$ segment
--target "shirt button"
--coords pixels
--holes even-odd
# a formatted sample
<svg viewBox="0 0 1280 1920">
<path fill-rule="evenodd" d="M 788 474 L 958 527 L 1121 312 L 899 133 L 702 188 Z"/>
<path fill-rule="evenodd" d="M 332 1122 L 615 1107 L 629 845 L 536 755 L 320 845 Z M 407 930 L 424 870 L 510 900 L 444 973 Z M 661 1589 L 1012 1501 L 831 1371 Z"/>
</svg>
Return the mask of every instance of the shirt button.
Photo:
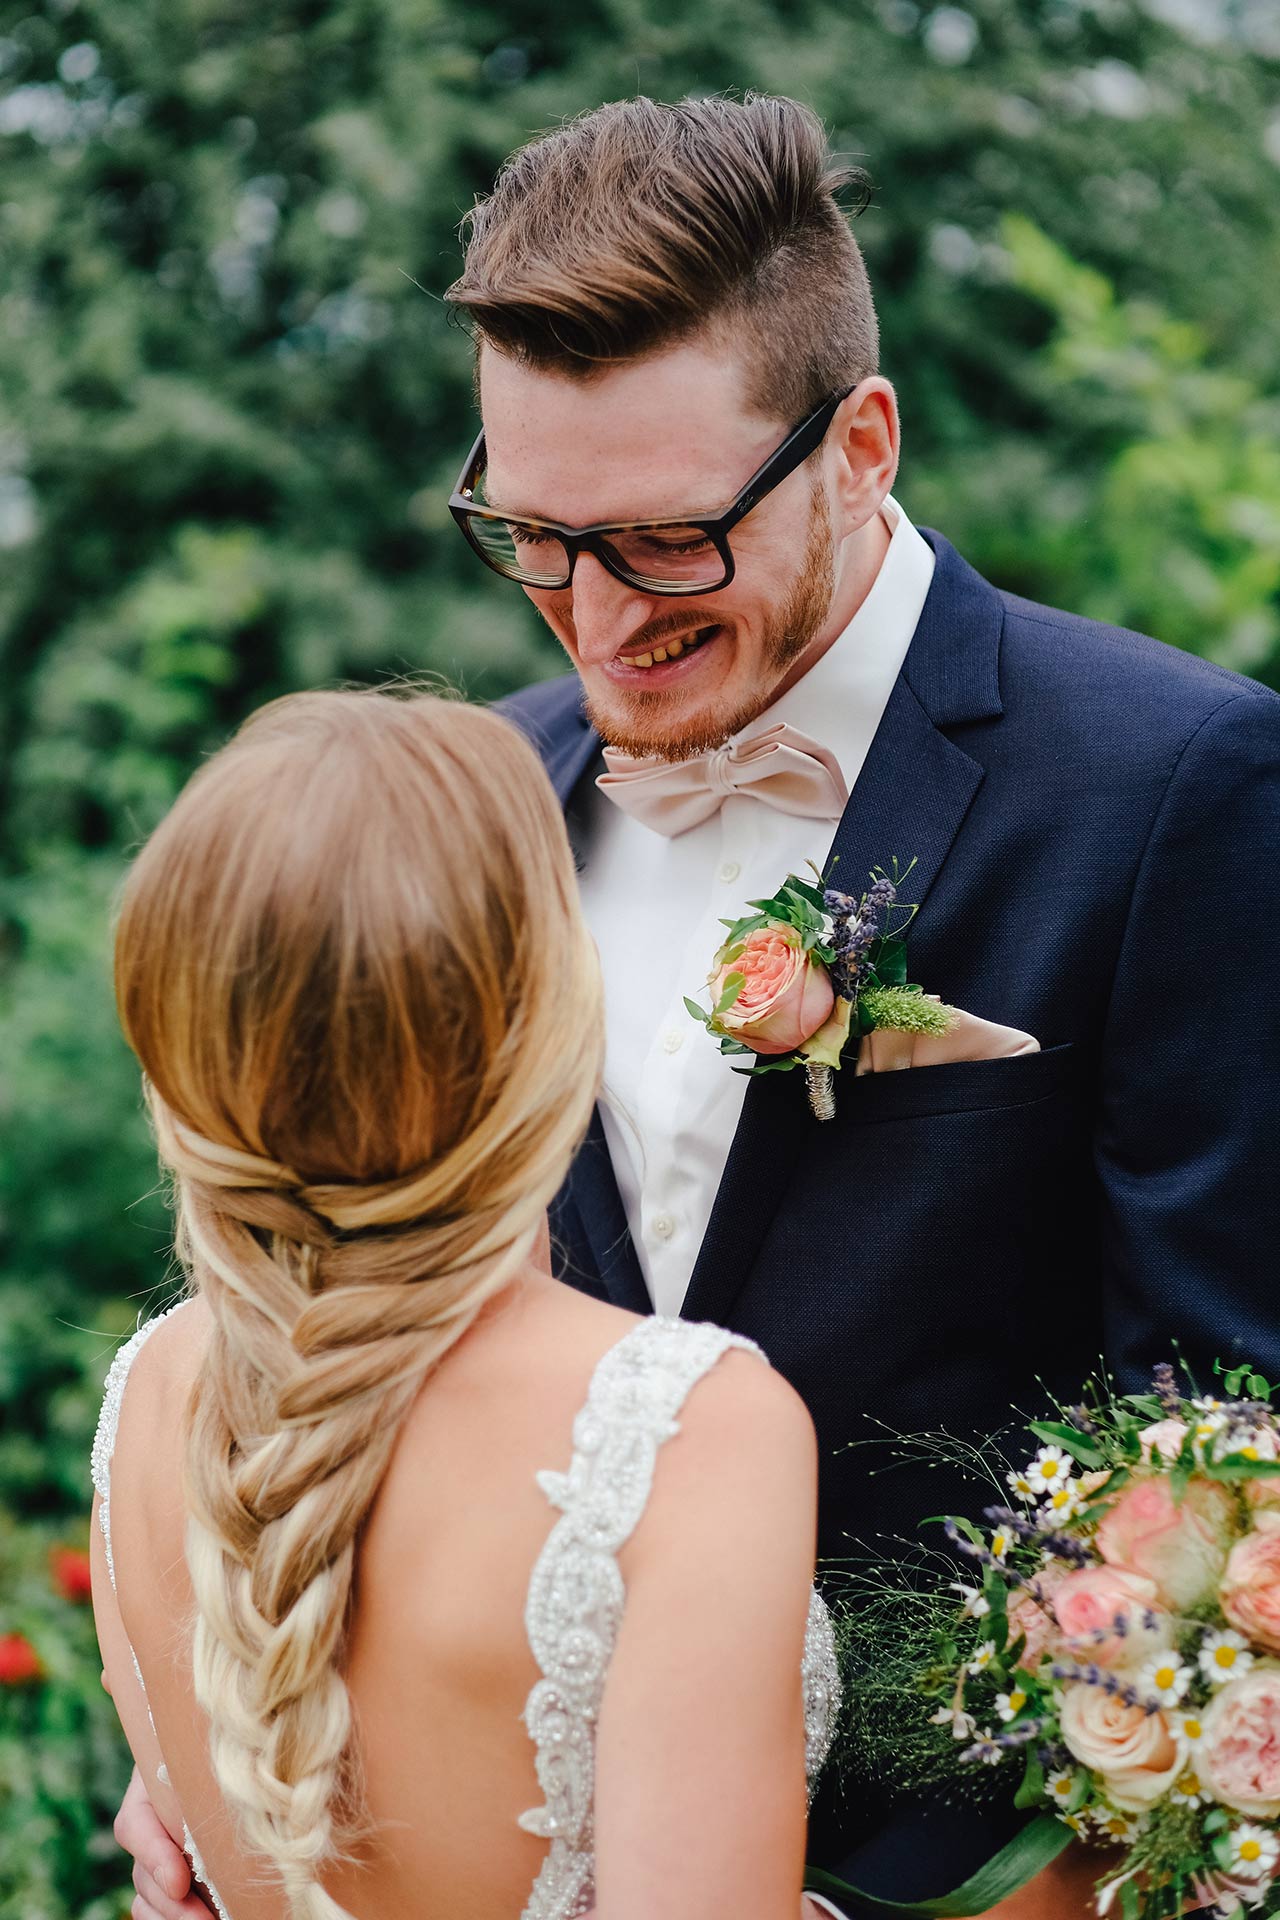
<svg viewBox="0 0 1280 1920">
<path fill-rule="evenodd" d="M 741 871 L 741 865 L 735 861 L 730 861 L 721 866 L 720 873 L 720 878 L 723 883 L 730 884 L 739 878 Z"/>
<path fill-rule="evenodd" d="M 652 1225 L 652 1230 L 660 1238 L 665 1240 L 670 1238 L 675 1231 L 676 1223 L 673 1217 L 666 1213 L 660 1213 L 653 1218 Z"/>
<path fill-rule="evenodd" d="M 662 1043 L 664 1051 L 669 1054 L 675 1054 L 681 1049 L 684 1043 L 684 1034 L 677 1030 L 669 1030 L 663 1036 Z"/>
</svg>

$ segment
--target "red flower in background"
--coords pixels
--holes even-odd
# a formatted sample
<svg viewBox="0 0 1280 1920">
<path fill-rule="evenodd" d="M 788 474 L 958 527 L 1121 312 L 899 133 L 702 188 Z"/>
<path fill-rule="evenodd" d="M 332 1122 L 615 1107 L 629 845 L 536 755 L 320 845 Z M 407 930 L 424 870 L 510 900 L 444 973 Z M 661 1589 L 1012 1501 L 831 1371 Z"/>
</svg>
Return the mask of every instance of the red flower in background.
<svg viewBox="0 0 1280 1920">
<path fill-rule="evenodd" d="M 0 1686 L 18 1686 L 38 1679 L 42 1671 L 40 1660 L 34 1648 L 26 1637 L 20 1634 L 0 1635 Z"/>
<path fill-rule="evenodd" d="M 56 1547 L 50 1552 L 50 1566 L 53 1583 L 62 1597 L 73 1603 L 83 1603 L 91 1600 L 91 1582 L 90 1559 L 88 1553 L 76 1548 Z"/>
</svg>

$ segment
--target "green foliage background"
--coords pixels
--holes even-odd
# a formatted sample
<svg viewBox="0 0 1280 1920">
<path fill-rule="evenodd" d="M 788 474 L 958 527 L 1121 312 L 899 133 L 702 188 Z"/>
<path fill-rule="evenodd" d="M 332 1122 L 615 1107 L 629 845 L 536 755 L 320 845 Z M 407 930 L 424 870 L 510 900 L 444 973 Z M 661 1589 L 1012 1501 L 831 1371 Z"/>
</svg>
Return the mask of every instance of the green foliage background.
<svg viewBox="0 0 1280 1920">
<path fill-rule="evenodd" d="M 87 1442 L 111 1342 L 169 1277 L 166 1231 L 130 1062 L 114 1031 L 108 976 L 110 903 L 124 863 L 193 765 L 250 707 L 291 688 L 432 668 L 487 698 L 558 664 L 518 596 L 479 569 L 455 535 L 442 504 L 472 431 L 468 343 L 438 299 L 458 268 L 457 221 L 509 149 L 543 126 L 609 97 L 757 86 L 807 98 L 875 180 L 875 200 L 860 222 L 906 428 L 901 497 L 915 519 L 942 527 L 987 575 L 1022 593 L 1143 628 L 1280 686 L 1280 13 L 1264 0 L 652 0 L 257 0 L 5 0 L 0 6 L 0 1633 L 27 1633 L 46 1669 L 36 1686 L 0 1689 L 0 1920 L 91 1920 L 121 1911 L 125 1878 L 108 1833 L 124 1767 L 98 1684 L 87 1615 L 52 1592 L 44 1558 L 51 1542 L 85 1540 Z"/>
</svg>

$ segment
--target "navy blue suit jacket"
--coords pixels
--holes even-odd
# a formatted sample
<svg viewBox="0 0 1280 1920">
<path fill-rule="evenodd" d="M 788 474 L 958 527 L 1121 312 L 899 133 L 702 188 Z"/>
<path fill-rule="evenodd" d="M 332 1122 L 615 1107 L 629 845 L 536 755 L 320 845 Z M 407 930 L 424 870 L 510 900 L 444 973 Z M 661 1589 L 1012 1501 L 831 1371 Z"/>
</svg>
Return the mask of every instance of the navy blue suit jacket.
<svg viewBox="0 0 1280 1920">
<path fill-rule="evenodd" d="M 819 1556 L 836 1559 L 915 1531 L 921 1518 L 982 1497 L 912 1469 L 871 1474 L 870 1422 L 983 1436 L 1008 1423 L 1010 1407 L 1044 1411 L 1046 1387 L 1072 1400 L 1102 1353 L 1127 1386 L 1139 1385 L 1175 1342 L 1206 1378 L 1217 1355 L 1280 1373 L 1280 698 L 1252 682 L 1146 638 L 1086 621 L 994 590 L 938 535 L 926 533 L 937 559 L 931 591 L 875 740 L 832 844 L 847 891 L 892 856 L 918 860 L 906 893 L 922 907 L 910 934 L 911 976 L 949 1002 L 1037 1035 L 1039 1054 L 838 1081 L 835 1121 L 816 1123 L 795 1075 L 753 1079 L 682 1312 L 752 1336 L 808 1402 L 821 1448 Z M 944 1890 L 993 1848 L 969 1816 L 932 1808 L 923 1828 L 915 1811 L 863 1785 L 842 1796 L 837 1782 L 814 1808 L 810 1856 L 899 1900 Z M 566 1279 L 632 1310 L 651 1311 L 597 1118 L 553 1214 Z M 572 673 L 523 691 L 505 706 L 536 743 L 570 817 L 599 762 Z"/>
</svg>

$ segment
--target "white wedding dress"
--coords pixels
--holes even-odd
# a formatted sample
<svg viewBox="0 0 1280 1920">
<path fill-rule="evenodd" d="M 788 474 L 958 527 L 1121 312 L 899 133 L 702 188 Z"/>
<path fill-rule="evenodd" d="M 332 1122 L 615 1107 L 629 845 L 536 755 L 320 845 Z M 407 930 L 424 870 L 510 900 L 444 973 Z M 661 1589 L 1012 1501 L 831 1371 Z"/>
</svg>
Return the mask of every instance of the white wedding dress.
<svg viewBox="0 0 1280 1920">
<path fill-rule="evenodd" d="M 520 1826 L 551 1843 L 520 1920 L 577 1920 L 594 1902 L 593 1804 L 595 1726 L 626 1598 L 616 1557 L 645 1511 L 659 1446 L 679 1431 L 677 1416 L 691 1388 L 732 1348 L 763 1355 L 753 1343 L 713 1325 L 656 1317 L 641 1321 L 605 1353 L 594 1370 L 585 1404 L 574 1421 L 572 1458 L 567 1471 L 540 1471 L 537 1482 L 560 1514 L 533 1568 L 525 1615 L 528 1638 L 541 1674 L 523 1710 L 545 1804 L 520 1816 Z M 833 1634 L 825 1605 L 815 1589 L 811 1597 L 802 1668 L 807 1772 L 811 1789 L 831 1745 L 840 1700 Z M 164 1314 L 141 1328 L 120 1350 L 109 1373 L 92 1460 L 107 1566 L 115 1584 L 111 1538 L 110 1469 L 127 1377 L 134 1358 Z M 212 1895 L 221 1920 L 232 1920 L 209 1880 L 190 1832 L 184 1828 L 184 1844 L 195 1873 Z"/>
</svg>

